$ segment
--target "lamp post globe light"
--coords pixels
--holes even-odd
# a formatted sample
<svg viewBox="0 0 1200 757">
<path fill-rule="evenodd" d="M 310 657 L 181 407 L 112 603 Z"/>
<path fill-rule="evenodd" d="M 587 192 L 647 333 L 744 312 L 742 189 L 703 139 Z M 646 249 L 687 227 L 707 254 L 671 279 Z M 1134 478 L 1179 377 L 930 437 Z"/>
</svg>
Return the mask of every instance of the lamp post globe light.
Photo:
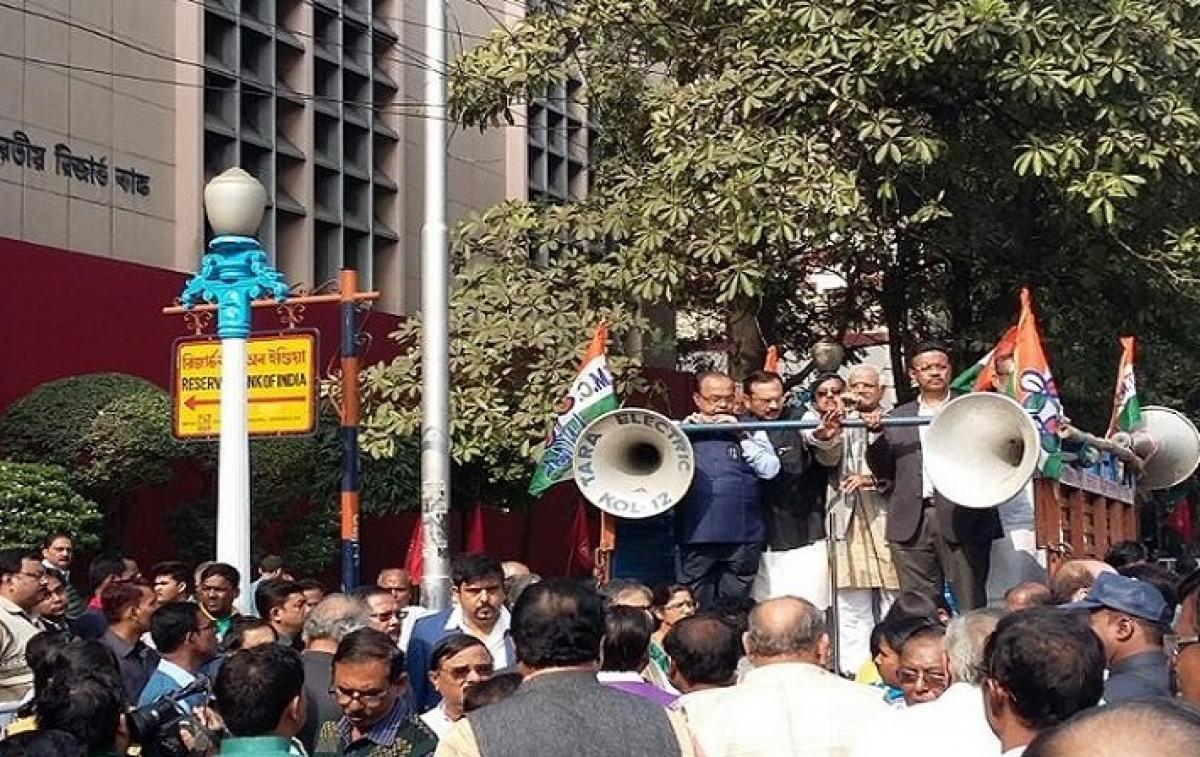
<svg viewBox="0 0 1200 757">
<path fill-rule="evenodd" d="M 268 254 L 254 235 L 260 223 L 268 200 L 266 191 L 254 177 L 236 166 L 209 181 L 204 190 L 205 211 L 214 234 L 201 261 L 200 271 L 187 282 L 180 301 L 187 309 L 206 302 L 217 306 L 217 332 L 221 342 L 221 380 L 216 560 L 236 566 L 241 575 L 241 595 L 246 602 L 251 578 L 249 464 L 247 405 L 247 341 L 252 329 L 252 300 L 269 295 L 282 302 L 289 294 L 283 275 L 270 265 Z"/>
<path fill-rule="evenodd" d="M 813 345 L 810 352 L 812 360 L 818 370 L 822 372 L 831 372 L 836 371 L 842 366 L 845 356 L 845 351 L 841 344 L 828 339 L 822 339 Z"/>
</svg>

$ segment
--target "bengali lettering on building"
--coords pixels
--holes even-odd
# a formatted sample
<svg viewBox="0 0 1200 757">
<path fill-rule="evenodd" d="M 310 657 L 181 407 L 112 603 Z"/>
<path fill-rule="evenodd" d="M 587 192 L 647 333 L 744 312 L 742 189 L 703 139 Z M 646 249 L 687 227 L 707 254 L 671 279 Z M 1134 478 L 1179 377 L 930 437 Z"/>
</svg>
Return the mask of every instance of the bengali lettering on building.
<svg viewBox="0 0 1200 757">
<path fill-rule="evenodd" d="M 108 186 L 110 179 L 110 168 L 107 156 L 75 155 L 66 143 L 58 143 L 53 147 L 54 173 L 72 180 L 103 187 Z M 27 133 L 21 130 L 14 130 L 9 137 L 0 135 L 0 167 L 9 164 L 29 170 L 47 171 L 47 147 L 32 143 Z M 149 196 L 151 192 L 151 175 L 139 172 L 135 167 L 124 168 L 112 166 L 111 175 L 117 188 L 129 195 Z"/>
</svg>

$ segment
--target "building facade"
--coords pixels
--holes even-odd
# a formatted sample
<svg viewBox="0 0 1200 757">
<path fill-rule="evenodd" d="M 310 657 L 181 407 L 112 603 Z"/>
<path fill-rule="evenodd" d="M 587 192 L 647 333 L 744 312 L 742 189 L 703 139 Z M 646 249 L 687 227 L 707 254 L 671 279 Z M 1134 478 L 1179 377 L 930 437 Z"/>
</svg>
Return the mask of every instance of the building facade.
<svg viewBox="0 0 1200 757">
<path fill-rule="evenodd" d="M 259 235 L 289 282 L 316 286 L 335 278 L 340 267 L 358 268 L 362 285 L 382 291 L 381 310 L 403 316 L 418 307 L 423 133 L 424 22 L 420 0 L 29 0 L 0 10 L 0 238 L 182 273 L 196 271 L 207 235 L 201 200 L 204 182 L 229 167 L 239 165 L 260 179 L 271 198 Z M 582 122 L 562 98 L 535 115 L 556 122 L 531 137 L 522 113 L 517 126 L 486 131 L 449 129 L 448 190 L 451 222 L 504 199 L 534 197 L 569 199 L 584 186 L 586 152 L 567 148 L 567 131 Z M 522 5 L 502 0 L 451 0 L 448 49 L 451 56 L 522 13 Z"/>
</svg>

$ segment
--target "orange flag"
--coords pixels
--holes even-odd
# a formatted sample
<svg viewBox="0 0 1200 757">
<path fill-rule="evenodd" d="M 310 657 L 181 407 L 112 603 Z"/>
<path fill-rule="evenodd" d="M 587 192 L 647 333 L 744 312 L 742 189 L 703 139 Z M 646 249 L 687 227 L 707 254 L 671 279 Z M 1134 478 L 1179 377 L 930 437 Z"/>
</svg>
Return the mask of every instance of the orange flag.
<svg viewBox="0 0 1200 757">
<path fill-rule="evenodd" d="M 1119 338 L 1123 351 L 1119 366 L 1113 405 L 1113 410 L 1107 435 L 1111 436 L 1118 431 L 1129 432 L 1141 427 L 1143 423 L 1135 376 L 1136 341 L 1133 336 Z"/>
<path fill-rule="evenodd" d="M 779 374 L 780 362 L 779 350 L 774 344 L 768 347 L 763 370 L 774 373 Z"/>
<path fill-rule="evenodd" d="M 1021 293 L 1021 307 L 1013 353 L 1016 390 L 1015 398 L 1031 415 L 1039 429 L 1044 456 L 1040 466 L 1044 476 L 1056 479 L 1060 476 L 1063 463 L 1061 459 L 1061 444 L 1058 433 L 1062 423 L 1063 415 L 1059 394 L 1044 351 L 1028 288 L 1022 288 Z"/>
<path fill-rule="evenodd" d="M 994 348 L 955 378 L 951 385 L 952 390 L 964 392 L 985 391 L 993 391 L 995 388 L 998 360 L 1012 358 L 1016 339 L 1017 327 L 1013 326 L 1008 329 Z M 1004 392 L 1012 396 L 1016 389 L 1010 385 L 1004 388 Z"/>
</svg>

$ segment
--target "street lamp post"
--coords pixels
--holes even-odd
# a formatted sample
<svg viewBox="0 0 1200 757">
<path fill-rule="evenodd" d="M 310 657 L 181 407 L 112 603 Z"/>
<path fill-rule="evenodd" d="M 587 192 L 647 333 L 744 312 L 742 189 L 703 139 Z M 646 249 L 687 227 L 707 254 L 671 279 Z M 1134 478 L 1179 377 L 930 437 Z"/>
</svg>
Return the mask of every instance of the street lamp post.
<svg viewBox="0 0 1200 757">
<path fill-rule="evenodd" d="M 214 235 L 201 262 L 201 270 L 187 282 L 180 301 L 186 309 L 205 302 L 217 305 L 217 330 L 221 343 L 221 389 L 216 560 L 233 565 L 241 574 L 242 598 L 248 598 L 251 575 L 249 469 L 246 341 L 251 332 L 253 299 L 269 295 L 282 302 L 289 292 L 284 277 L 270 264 L 268 255 L 254 235 L 262 219 L 267 199 L 266 191 L 257 180 L 241 168 L 230 168 L 207 183 L 204 192 L 205 210 Z"/>
</svg>

